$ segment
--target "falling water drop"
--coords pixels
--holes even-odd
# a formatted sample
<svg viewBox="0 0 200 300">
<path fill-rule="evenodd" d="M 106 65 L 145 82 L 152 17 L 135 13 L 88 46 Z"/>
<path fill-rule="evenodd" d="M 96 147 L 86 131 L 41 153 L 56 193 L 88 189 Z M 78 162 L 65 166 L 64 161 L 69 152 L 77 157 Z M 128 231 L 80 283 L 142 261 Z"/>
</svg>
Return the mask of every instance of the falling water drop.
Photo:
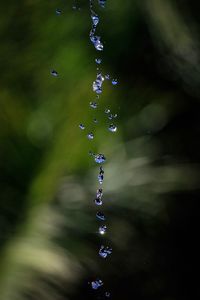
<svg viewBox="0 0 200 300">
<path fill-rule="evenodd" d="M 105 234 L 107 230 L 107 226 L 105 225 L 103 225 L 99 227 L 99 232 L 102 236 L 103 235 Z"/>
<path fill-rule="evenodd" d="M 100 188 L 97 190 L 96 197 L 101 199 L 103 195 L 103 190 L 104 189 Z"/>
<path fill-rule="evenodd" d="M 105 7 L 106 0 L 98 0 L 100 6 L 103 8 Z"/>
<path fill-rule="evenodd" d="M 88 133 L 87 137 L 89 137 L 87 138 L 91 140 L 94 139 L 94 135 L 91 131 L 91 133 Z"/>
<path fill-rule="evenodd" d="M 108 247 L 109 246 L 106 247 L 102 245 L 100 248 L 99 253 L 99 255 L 103 258 L 108 258 L 106 257 L 112 253 L 112 248 Z"/>
<path fill-rule="evenodd" d="M 56 10 L 56 14 L 59 15 L 61 15 L 62 12 L 61 9 L 57 8 Z"/>
<path fill-rule="evenodd" d="M 90 102 L 90 107 L 94 109 L 96 109 L 98 105 L 96 102 Z"/>
<path fill-rule="evenodd" d="M 103 203 L 101 198 L 96 198 L 94 201 L 97 206 L 101 206 Z"/>
<path fill-rule="evenodd" d="M 112 85 L 117 85 L 118 83 L 117 79 L 112 79 Z"/>
<path fill-rule="evenodd" d="M 117 117 L 117 114 L 110 114 L 108 117 L 109 120 L 111 120 Z"/>
<path fill-rule="evenodd" d="M 105 156 L 103 155 L 105 154 L 96 154 L 95 157 L 95 162 L 100 164 L 105 162 L 106 160 Z"/>
<path fill-rule="evenodd" d="M 115 132 L 117 131 L 117 126 L 113 124 L 111 124 L 108 129 L 110 130 L 108 131 Z"/>
<path fill-rule="evenodd" d="M 95 117 L 93 120 L 94 123 L 98 123 L 98 121 Z"/>
<path fill-rule="evenodd" d="M 50 72 L 52 76 L 57 77 L 58 77 L 58 72 L 54 70 L 50 70 L 52 71 Z"/>
<path fill-rule="evenodd" d="M 105 109 L 105 113 L 108 114 L 110 113 L 110 109 L 106 108 L 108 109 Z"/>
<path fill-rule="evenodd" d="M 95 61 L 97 64 L 101 64 L 102 60 L 103 59 L 97 58 L 96 57 Z"/>
<path fill-rule="evenodd" d="M 105 292 L 105 295 L 108 299 L 111 295 L 111 293 L 109 292 Z"/>
<path fill-rule="evenodd" d="M 97 218 L 103 221 L 106 219 L 104 214 L 101 212 L 97 212 L 96 215 Z"/>
<path fill-rule="evenodd" d="M 93 12 L 91 15 L 92 22 L 94 26 L 97 26 L 98 22 L 99 24 L 99 19 L 98 15 L 97 15 Z"/>
<path fill-rule="evenodd" d="M 103 281 L 99 279 L 96 280 L 91 282 L 91 285 L 92 289 L 96 289 L 95 290 L 102 286 L 103 285 Z"/>
<path fill-rule="evenodd" d="M 86 129 L 85 128 L 85 124 L 84 126 L 81 122 L 81 124 L 79 124 L 79 128 L 82 130 Z"/>
<path fill-rule="evenodd" d="M 110 79 L 110 75 L 108 74 L 106 74 L 105 77 L 106 80 L 109 80 Z"/>
</svg>

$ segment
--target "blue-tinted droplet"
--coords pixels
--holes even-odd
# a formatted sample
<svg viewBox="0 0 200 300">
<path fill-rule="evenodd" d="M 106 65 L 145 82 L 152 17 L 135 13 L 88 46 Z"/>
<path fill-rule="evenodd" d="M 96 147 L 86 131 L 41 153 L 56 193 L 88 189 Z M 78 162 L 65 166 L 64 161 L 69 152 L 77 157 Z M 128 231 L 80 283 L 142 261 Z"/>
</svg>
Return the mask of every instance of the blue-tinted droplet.
<svg viewBox="0 0 200 300">
<path fill-rule="evenodd" d="M 103 203 L 101 199 L 102 198 L 96 198 L 94 201 L 97 206 L 101 206 Z"/>
<path fill-rule="evenodd" d="M 106 247 L 102 245 L 100 248 L 99 253 L 99 255 L 103 258 L 107 258 L 109 254 L 110 255 L 112 252 L 112 248 L 108 247 L 109 246 Z"/>
<path fill-rule="evenodd" d="M 106 0 L 98 0 L 100 6 L 103 8 L 105 7 Z"/>
<path fill-rule="evenodd" d="M 92 289 L 96 289 L 95 290 L 102 286 L 103 285 L 103 281 L 99 279 L 96 280 L 91 282 L 91 285 Z"/>
<path fill-rule="evenodd" d="M 117 85 L 118 83 L 117 79 L 113 79 L 112 82 L 113 85 Z"/>
<path fill-rule="evenodd" d="M 95 61 L 97 64 L 101 64 L 102 60 L 103 59 L 97 58 L 96 57 Z"/>
<path fill-rule="evenodd" d="M 103 225 L 99 227 L 99 232 L 102 236 L 103 235 L 105 234 L 107 230 L 107 226 L 105 225 Z"/>
<path fill-rule="evenodd" d="M 106 219 L 104 214 L 101 212 L 97 212 L 96 215 L 97 218 L 103 221 Z"/>
<path fill-rule="evenodd" d="M 109 131 L 114 132 L 118 131 L 117 130 L 117 126 L 113 124 L 112 124 L 108 127 Z"/>
<path fill-rule="evenodd" d="M 109 80 L 110 79 L 110 75 L 108 74 L 106 74 L 105 77 L 106 80 Z"/>
<path fill-rule="evenodd" d="M 103 155 L 105 154 L 96 154 L 95 157 L 95 162 L 100 164 L 105 162 L 106 160 L 105 156 Z"/>
<path fill-rule="evenodd" d="M 94 26 L 97 26 L 98 22 L 99 24 L 99 19 L 98 15 L 97 15 L 94 13 L 92 13 L 91 16 L 92 22 Z"/>
<path fill-rule="evenodd" d="M 94 109 L 96 109 L 98 105 L 96 102 L 90 102 L 90 107 Z"/>
<path fill-rule="evenodd" d="M 55 77 L 58 77 L 58 72 L 54 70 L 51 70 L 51 75 Z"/>
<path fill-rule="evenodd" d="M 92 140 L 93 138 L 94 140 L 94 134 L 92 132 L 87 135 L 88 139 Z"/>
<path fill-rule="evenodd" d="M 86 129 L 85 128 L 85 125 L 83 124 L 79 124 L 79 128 L 82 130 Z"/>
</svg>

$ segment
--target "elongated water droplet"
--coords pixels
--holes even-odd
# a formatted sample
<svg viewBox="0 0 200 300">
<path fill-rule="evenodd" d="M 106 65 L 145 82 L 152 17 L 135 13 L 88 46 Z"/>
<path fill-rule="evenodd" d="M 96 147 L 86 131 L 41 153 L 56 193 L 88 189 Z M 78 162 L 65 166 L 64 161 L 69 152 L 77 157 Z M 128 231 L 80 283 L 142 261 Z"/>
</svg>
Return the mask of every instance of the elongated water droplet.
<svg viewBox="0 0 200 300">
<path fill-rule="evenodd" d="M 96 154 L 95 157 L 95 162 L 100 164 L 105 162 L 106 160 L 105 156 L 103 155 L 105 154 Z"/>
<path fill-rule="evenodd" d="M 96 197 L 101 199 L 103 195 L 103 189 L 101 188 L 97 190 Z"/>
<path fill-rule="evenodd" d="M 88 139 L 92 140 L 94 138 L 94 134 L 92 132 L 87 135 Z"/>
<path fill-rule="evenodd" d="M 102 245 L 99 251 L 99 255 L 103 258 L 108 258 L 106 257 L 112 253 L 112 248 L 108 247 L 109 246 L 106 247 Z"/>
<path fill-rule="evenodd" d="M 96 109 L 98 105 L 96 102 L 90 102 L 90 107 L 94 109 Z"/>
<path fill-rule="evenodd" d="M 113 124 L 111 124 L 108 129 L 110 130 L 108 131 L 115 132 L 117 131 L 117 126 Z"/>
<path fill-rule="evenodd" d="M 85 129 L 85 125 L 81 123 L 80 125 L 79 123 L 79 127 L 82 131 L 83 130 Z"/>
<path fill-rule="evenodd" d="M 96 57 L 95 61 L 97 64 L 101 64 L 102 60 L 103 59 L 97 58 Z"/>
<path fill-rule="evenodd" d="M 113 79 L 112 82 L 113 85 L 117 85 L 118 83 L 117 79 Z"/>
<path fill-rule="evenodd" d="M 96 289 L 95 290 L 99 288 L 103 285 L 103 281 L 99 279 L 96 280 L 91 282 L 91 285 L 92 289 Z"/>
<path fill-rule="evenodd" d="M 102 86 L 104 79 L 104 78 L 101 73 L 98 73 L 97 76 L 96 80 L 93 82 L 93 91 L 97 93 L 98 94 L 102 93 Z"/>
<path fill-rule="evenodd" d="M 62 12 L 61 9 L 57 8 L 56 10 L 56 14 L 59 15 L 61 15 Z"/>
<path fill-rule="evenodd" d="M 51 75 L 55 77 L 58 77 L 58 72 L 54 70 L 51 70 Z"/>
<path fill-rule="evenodd" d="M 97 218 L 103 221 L 106 219 L 104 214 L 101 212 L 97 212 L 96 215 Z"/>
<path fill-rule="evenodd" d="M 98 180 L 100 184 L 103 184 L 104 176 L 101 174 L 98 175 Z"/>
<path fill-rule="evenodd" d="M 106 74 L 105 77 L 106 80 L 109 80 L 110 79 L 110 75 L 108 74 Z"/>
<path fill-rule="evenodd" d="M 107 226 L 105 225 L 103 225 L 99 227 L 99 232 L 102 236 L 103 235 L 105 234 L 107 230 Z"/>
<path fill-rule="evenodd" d="M 94 26 L 97 26 L 98 22 L 99 24 L 99 19 L 98 15 L 97 15 L 93 12 L 91 15 L 92 22 Z"/>
</svg>

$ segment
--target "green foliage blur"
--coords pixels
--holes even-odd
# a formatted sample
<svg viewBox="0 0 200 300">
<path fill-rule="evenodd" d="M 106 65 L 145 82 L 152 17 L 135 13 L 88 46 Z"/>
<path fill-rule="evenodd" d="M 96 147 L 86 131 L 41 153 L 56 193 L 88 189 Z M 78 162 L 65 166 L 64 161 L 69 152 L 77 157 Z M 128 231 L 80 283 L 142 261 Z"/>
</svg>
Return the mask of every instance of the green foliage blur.
<svg viewBox="0 0 200 300">
<path fill-rule="evenodd" d="M 193 0 L 107 0 L 106 9 L 101 9 L 95 0 L 96 10 L 100 17 L 98 29 L 105 46 L 103 53 L 97 53 L 89 40 L 91 21 L 89 10 L 89 1 L 61 0 L 20 0 L 16 1 L 1 1 L 0 20 L 0 64 L 1 68 L 0 89 L 0 300 L 35 300 L 96 299 L 103 296 L 91 292 L 87 282 L 100 277 L 105 281 L 105 291 L 111 289 L 112 299 L 157 299 L 162 300 L 191 299 L 191 289 L 198 298 L 198 283 L 194 273 L 198 251 L 195 245 L 198 225 L 199 173 L 200 145 L 199 141 L 200 125 L 200 18 L 199 14 L 200 2 Z M 97 231 L 100 223 L 95 219 L 96 208 L 93 202 L 97 185 L 98 168 L 88 154 L 89 150 L 106 154 L 107 160 L 105 166 L 104 203 L 103 209 L 107 217 L 108 232 L 102 243 L 113 247 L 113 255 L 105 261 L 97 256 L 101 243 Z M 97 113 L 89 107 L 89 102 L 95 100 L 91 85 L 96 76 L 95 57 L 102 57 L 102 71 L 119 81 L 117 87 L 106 81 Z M 109 123 L 104 112 L 108 107 L 119 116 L 117 120 L 118 132 L 113 134 L 107 130 Z M 88 130 L 93 130 L 96 138 L 89 142 L 86 137 Z M 87 126 L 83 132 L 77 127 L 81 122 Z M 53 68 L 59 73 L 58 78 L 50 75 Z M 55 15 L 56 8 L 62 9 L 62 15 Z M 95 116 L 99 121 L 98 125 L 91 123 Z M 79 9 L 71 8 L 76 4 Z"/>
</svg>

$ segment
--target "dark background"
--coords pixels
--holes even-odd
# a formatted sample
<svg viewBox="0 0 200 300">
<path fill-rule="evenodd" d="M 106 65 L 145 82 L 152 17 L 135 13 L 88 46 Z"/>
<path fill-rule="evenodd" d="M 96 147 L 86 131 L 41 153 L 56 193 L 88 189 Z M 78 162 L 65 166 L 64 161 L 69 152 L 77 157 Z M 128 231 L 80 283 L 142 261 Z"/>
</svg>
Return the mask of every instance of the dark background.
<svg viewBox="0 0 200 300">
<path fill-rule="evenodd" d="M 44 0 L 14 0 L 0 2 L 0 65 L 1 69 L 0 86 L 0 300 L 22 300 L 105 299 L 104 292 L 111 291 L 111 299 L 140 299 L 169 300 L 198 298 L 199 292 L 198 266 L 199 256 L 199 215 L 198 204 L 199 200 L 200 118 L 200 1 L 188 0 L 108 0 L 105 9 L 101 9 L 96 1 L 96 11 L 100 17 L 98 29 L 105 46 L 103 53 L 97 53 L 89 40 L 91 24 L 88 1 Z M 95 218 L 96 208 L 93 201 L 97 187 L 98 168 L 88 154 L 89 150 L 106 154 L 107 160 L 105 167 L 104 202 L 103 209 L 107 217 L 108 233 L 101 238 L 97 233 L 99 223 Z M 119 84 L 115 87 L 106 81 L 97 113 L 91 110 L 88 102 L 95 100 L 91 86 L 96 77 L 95 57 L 103 57 L 102 72 L 111 74 L 111 78 L 118 78 Z M 118 130 L 115 135 L 106 130 L 109 124 L 103 111 L 108 107 L 119 115 L 117 122 Z M 105 260 L 98 256 L 98 250 L 101 244 L 113 246 L 113 254 Z M 104 287 L 95 293 L 87 283 L 97 278 L 104 280 Z M 89 142 L 86 137 L 88 130 L 93 130 L 96 138 Z M 59 74 L 57 78 L 50 76 L 51 69 L 55 69 Z M 80 132 L 79 123 L 86 123 L 86 131 Z M 92 124 L 92 117 L 98 117 L 99 125 Z M 63 11 L 59 17 L 55 12 L 57 7 Z"/>
</svg>

